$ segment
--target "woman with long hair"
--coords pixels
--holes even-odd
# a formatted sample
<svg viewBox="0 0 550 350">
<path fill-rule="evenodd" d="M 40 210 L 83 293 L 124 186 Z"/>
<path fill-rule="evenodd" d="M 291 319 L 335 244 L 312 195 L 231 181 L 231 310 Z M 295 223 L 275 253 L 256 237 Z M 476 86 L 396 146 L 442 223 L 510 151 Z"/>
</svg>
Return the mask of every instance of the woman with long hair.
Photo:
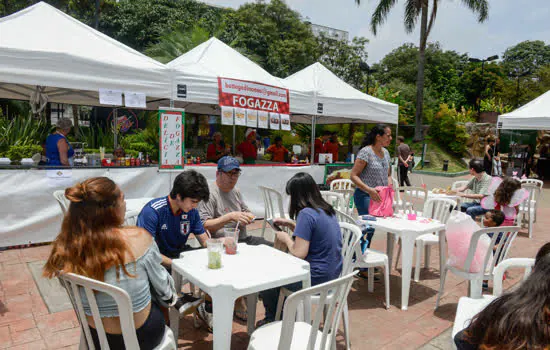
<svg viewBox="0 0 550 350">
<path fill-rule="evenodd" d="M 515 350 L 519 349 L 534 350 L 550 350 L 550 242 L 540 248 L 535 260 L 535 265 L 532 272 L 527 279 L 511 292 L 506 293 L 493 301 L 484 309 L 474 317 L 469 327 L 457 334 L 454 339 L 456 345 L 459 350 L 484 349 Z"/>
<path fill-rule="evenodd" d="M 293 176 L 286 184 L 286 193 L 290 196 L 289 217 L 297 221 L 280 218 L 275 218 L 274 223 L 282 227 L 287 227 L 294 231 L 292 239 L 286 232 L 280 231 L 276 232 L 276 238 L 288 247 L 290 254 L 310 262 L 311 284 L 313 286 L 338 278 L 342 269 L 342 237 L 341 232 L 334 208 L 322 198 L 320 191 L 311 175 L 301 172 Z M 274 321 L 280 288 L 275 288 L 261 293 L 266 311 L 266 318 L 258 323 L 260 325 Z M 302 288 L 301 282 L 284 286 L 290 290 L 295 291 Z"/>
<path fill-rule="evenodd" d="M 123 192 L 113 181 L 106 177 L 91 178 L 65 190 L 65 197 L 70 200 L 70 205 L 62 224 L 61 231 L 54 241 L 51 252 L 43 271 L 45 277 L 52 278 L 61 273 L 74 273 L 117 286 L 127 291 L 131 298 L 138 341 L 141 349 L 152 349 L 161 342 L 165 329 L 165 321 L 157 301 L 166 306 L 175 304 L 177 297 L 172 278 L 161 265 L 162 259 L 156 244 L 148 232 L 139 227 L 123 227 L 126 208 Z M 114 349 L 124 349 L 124 344 L 117 306 L 112 298 L 103 293 L 97 293 L 96 297 L 100 314 L 110 347 Z M 81 290 L 81 295 L 95 347 L 100 348 L 97 332 L 86 295 Z"/>
<path fill-rule="evenodd" d="M 390 144 L 392 139 L 390 126 L 380 124 L 373 127 L 364 139 L 351 172 L 351 181 L 356 185 L 356 189 L 354 193 L 354 201 L 359 215 L 364 215 L 369 214 L 369 208 L 371 200 L 380 203 L 381 199 L 375 187 L 386 186 L 391 182 L 391 159 L 387 148 Z M 362 239 L 362 252 L 370 245 L 375 230 L 369 226 L 367 233 L 366 241 Z"/>
</svg>

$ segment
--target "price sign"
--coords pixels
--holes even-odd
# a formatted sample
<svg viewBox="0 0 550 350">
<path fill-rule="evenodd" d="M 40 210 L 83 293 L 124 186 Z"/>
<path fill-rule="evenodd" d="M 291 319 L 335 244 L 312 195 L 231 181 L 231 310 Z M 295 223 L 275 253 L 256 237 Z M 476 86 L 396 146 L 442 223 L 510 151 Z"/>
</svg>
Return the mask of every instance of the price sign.
<svg viewBox="0 0 550 350">
<path fill-rule="evenodd" d="M 160 129 L 159 138 L 159 167 L 162 169 L 182 169 L 184 165 L 184 138 L 185 112 L 181 109 L 174 109 L 161 107 L 159 110 L 159 125 Z"/>
</svg>

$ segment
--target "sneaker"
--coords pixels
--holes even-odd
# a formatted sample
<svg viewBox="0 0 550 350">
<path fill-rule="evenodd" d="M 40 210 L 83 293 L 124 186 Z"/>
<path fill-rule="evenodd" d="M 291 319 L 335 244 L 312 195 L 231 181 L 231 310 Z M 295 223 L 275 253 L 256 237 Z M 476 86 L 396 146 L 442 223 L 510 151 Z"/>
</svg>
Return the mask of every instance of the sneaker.
<svg viewBox="0 0 550 350">
<path fill-rule="evenodd" d="M 177 300 L 176 304 L 173 306 L 179 311 L 180 315 L 188 315 L 194 313 L 198 306 L 202 303 L 202 299 L 200 298 L 194 297 L 190 292 L 189 294 L 185 294 Z"/>
<path fill-rule="evenodd" d="M 196 314 L 198 317 L 202 322 L 206 328 L 208 332 L 212 333 L 213 331 L 213 317 L 212 313 L 207 312 L 205 307 L 205 303 L 201 303 L 197 308 L 196 310 Z"/>
</svg>

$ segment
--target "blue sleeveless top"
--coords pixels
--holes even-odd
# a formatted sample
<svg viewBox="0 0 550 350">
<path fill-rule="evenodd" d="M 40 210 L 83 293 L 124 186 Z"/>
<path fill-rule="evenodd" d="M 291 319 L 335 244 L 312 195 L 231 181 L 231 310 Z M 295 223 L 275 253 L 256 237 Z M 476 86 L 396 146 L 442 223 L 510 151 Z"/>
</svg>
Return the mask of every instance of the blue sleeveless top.
<svg viewBox="0 0 550 350">
<path fill-rule="evenodd" d="M 48 165 L 62 165 L 60 160 L 59 151 L 57 147 L 57 144 L 60 139 L 65 139 L 69 147 L 68 150 L 68 158 L 72 158 L 74 155 L 74 151 L 72 147 L 68 142 L 66 138 L 63 135 L 56 133 L 48 135 L 46 142 L 46 156 L 48 159 Z"/>
</svg>

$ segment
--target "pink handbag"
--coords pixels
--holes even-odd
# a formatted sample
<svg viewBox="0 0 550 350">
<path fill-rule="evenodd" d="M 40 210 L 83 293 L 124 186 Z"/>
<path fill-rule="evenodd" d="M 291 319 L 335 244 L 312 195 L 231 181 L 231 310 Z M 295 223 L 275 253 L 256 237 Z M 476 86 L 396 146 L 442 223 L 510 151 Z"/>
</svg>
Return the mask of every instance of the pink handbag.
<svg viewBox="0 0 550 350">
<path fill-rule="evenodd" d="M 381 201 L 377 202 L 371 199 L 369 206 L 369 214 L 374 216 L 381 217 L 391 217 L 394 213 L 393 208 L 394 194 L 394 190 L 392 186 L 382 186 L 376 187 L 376 189 L 380 195 Z"/>
</svg>

